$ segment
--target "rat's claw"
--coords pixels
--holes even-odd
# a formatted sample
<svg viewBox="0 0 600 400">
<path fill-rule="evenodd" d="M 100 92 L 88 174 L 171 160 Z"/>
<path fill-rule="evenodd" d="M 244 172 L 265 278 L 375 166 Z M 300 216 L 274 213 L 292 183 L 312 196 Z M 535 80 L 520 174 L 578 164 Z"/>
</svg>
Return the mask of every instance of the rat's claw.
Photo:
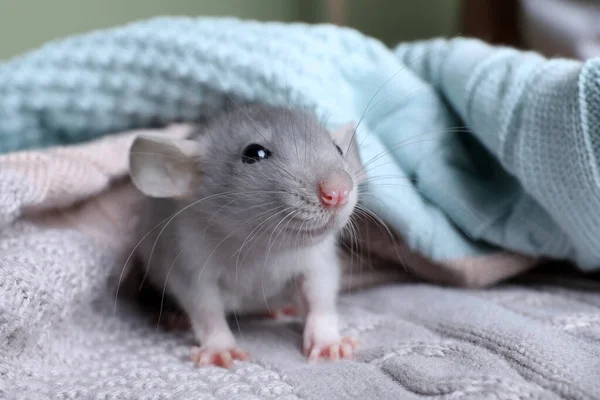
<svg viewBox="0 0 600 400">
<path fill-rule="evenodd" d="M 340 346 L 336 344 L 332 344 L 328 349 L 329 359 L 333 361 L 337 361 L 340 357 Z"/>
<path fill-rule="evenodd" d="M 332 361 L 336 361 L 340 359 L 347 359 L 351 358 L 354 352 L 358 347 L 358 342 L 353 337 L 345 337 L 337 342 L 320 346 L 311 344 L 308 350 L 308 357 L 310 362 L 314 362 L 321 358 L 328 359 Z"/>
<path fill-rule="evenodd" d="M 359 345 L 358 340 L 357 341 L 354 337 L 348 336 L 343 338 L 342 339 L 342 343 L 348 346 L 350 346 L 352 352 L 353 351 L 357 349 Z"/>
<path fill-rule="evenodd" d="M 249 358 L 249 353 L 246 351 L 236 348 L 235 348 L 231 350 L 231 353 L 234 359 L 243 360 L 248 360 Z"/>
<path fill-rule="evenodd" d="M 198 366 L 208 366 L 212 365 L 226 368 L 230 368 L 232 365 L 234 360 L 249 360 L 249 353 L 238 348 L 233 348 L 225 350 L 216 350 L 205 348 L 194 347 L 192 349 L 191 360 Z"/>
<path fill-rule="evenodd" d="M 308 355 L 309 361 L 314 362 L 318 360 L 320 356 L 321 350 L 317 348 L 313 348 L 310 352 L 309 357 Z"/>
<path fill-rule="evenodd" d="M 223 367 L 227 368 L 231 367 L 231 366 L 233 362 L 232 354 L 229 353 L 231 352 L 225 351 L 224 352 L 218 353 L 215 358 L 216 358 L 216 364 Z"/>
<path fill-rule="evenodd" d="M 340 348 L 340 352 L 341 358 L 346 359 L 350 358 L 352 355 L 354 350 L 351 345 L 345 343 L 343 344 L 342 344 Z"/>
</svg>

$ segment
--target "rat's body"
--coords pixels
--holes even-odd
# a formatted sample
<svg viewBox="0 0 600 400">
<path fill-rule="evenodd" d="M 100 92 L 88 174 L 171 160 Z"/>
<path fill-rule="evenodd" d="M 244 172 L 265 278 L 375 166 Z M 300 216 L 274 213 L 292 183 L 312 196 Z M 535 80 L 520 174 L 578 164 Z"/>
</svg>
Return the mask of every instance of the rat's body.
<svg viewBox="0 0 600 400">
<path fill-rule="evenodd" d="M 140 244 L 138 252 L 150 281 L 173 296 L 188 316 L 193 330 L 201 345 L 195 356 L 199 363 L 229 365 L 232 359 L 246 357 L 245 352 L 239 350 L 224 316 L 229 313 L 241 314 L 272 311 L 289 303 L 298 291 L 306 316 L 304 349 L 311 358 L 325 356 L 333 359 L 351 355 L 356 342 L 340 336 L 335 303 L 339 287 L 340 267 L 337 251 L 337 235 L 347 222 L 357 201 L 357 187 L 360 164 L 349 130 L 343 129 L 335 134 L 338 145 L 334 144 L 329 133 L 308 115 L 286 109 L 261 106 L 254 106 L 226 113 L 216 118 L 189 140 L 170 140 L 159 138 L 138 138 L 131 149 L 132 179 L 138 188 L 152 197 L 145 205 L 140 232 L 143 236 L 158 225 Z M 348 157 L 341 151 L 349 149 Z"/>
<path fill-rule="evenodd" d="M 204 284 L 216 285 L 219 289 L 222 305 L 226 313 L 245 314 L 262 313 L 279 309 L 297 300 L 295 290 L 300 283 L 297 278 L 310 271 L 312 266 L 319 265 L 323 272 L 331 276 L 336 285 L 331 288 L 336 291 L 339 277 L 336 240 L 333 235 L 324 237 L 320 242 L 298 248 L 280 249 L 279 242 L 283 235 L 291 235 L 277 230 L 267 248 L 272 229 L 266 231 L 261 244 L 259 240 L 248 241 L 243 249 L 239 251 L 245 238 L 226 238 L 226 234 L 203 229 L 209 225 L 208 219 L 196 215 L 192 218 L 180 217 L 178 222 L 173 221 L 161 234 L 150 259 L 153 244 L 163 225 L 154 230 L 140 245 L 138 250 L 149 280 L 158 289 L 163 290 L 167 281 L 167 293 L 175 294 L 181 304 L 190 284 L 197 284 L 200 288 Z M 145 234 L 162 221 L 188 205 L 190 201 L 167 199 L 154 199 L 146 202 L 141 233 Z"/>
</svg>

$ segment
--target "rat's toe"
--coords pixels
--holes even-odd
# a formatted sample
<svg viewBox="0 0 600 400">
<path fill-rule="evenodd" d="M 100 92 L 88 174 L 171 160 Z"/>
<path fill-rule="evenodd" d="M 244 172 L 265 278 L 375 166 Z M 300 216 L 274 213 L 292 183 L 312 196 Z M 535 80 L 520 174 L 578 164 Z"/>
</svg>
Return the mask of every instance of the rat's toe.
<svg viewBox="0 0 600 400">
<path fill-rule="evenodd" d="M 237 348 L 235 348 L 231 350 L 231 354 L 234 359 L 244 361 L 249 359 L 249 354 L 247 351 Z"/>
<path fill-rule="evenodd" d="M 351 347 L 352 351 L 356 350 L 357 349 L 359 345 L 358 340 L 353 337 L 349 336 L 347 336 L 342 338 L 341 342 Z"/>
<path fill-rule="evenodd" d="M 220 366 L 226 368 L 230 368 L 233 363 L 233 359 L 232 354 L 228 351 L 224 351 L 214 355 L 214 361 L 215 365 Z"/>
<path fill-rule="evenodd" d="M 319 359 L 328 359 L 332 361 L 337 361 L 341 359 L 347 359 L 351 358 L 358 346 L 358 342 L 353 337 L 345 337 L 340 340 L 330 344 L 324 345 L 313 345 L 309 348 L 308 353 L 309 361 L 313 362 Z"/>
<path fill-rule="evenodd" d="M 336 344 L 330 345 L 326 352 L 328 353 L 327 355 L 331 361 L 336 361 L 339 359 L 340 353 L 340 346 Z"/>
<path fill-rule="evenodd" d="M 233 364 L 234 360 L 239 360 L 243 361 L 249 359 L 249 353 L 239 348 L 234 348 L 223 350 L 212 349 L 208 348 L 195 347 L 192 349 L 191 360 L 198 366 L 209 366 L 211 365 L 226 368 L 230 368 Z"/>
<path fill-rule="evenodd" d="M 348 359 L 352 357 L 353 353 L 353 349 L 351 345 L 345 343 L 341 345 L 340 350 L 340 354 L 343 359 Z"/>
</svg>

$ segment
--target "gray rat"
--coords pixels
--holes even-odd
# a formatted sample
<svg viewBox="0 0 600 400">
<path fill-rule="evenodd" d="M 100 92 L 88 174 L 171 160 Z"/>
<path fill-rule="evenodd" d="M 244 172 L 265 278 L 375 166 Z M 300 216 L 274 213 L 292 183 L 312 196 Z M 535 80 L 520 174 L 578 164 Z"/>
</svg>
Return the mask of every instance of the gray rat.
<svg viewBox="0 0 600 400">
<path fill-rule="evenodd" d="M 226 320 L 226 315 L 273 311 L 297 298 L 305 316 L 303 350 L 310 360 L 349 358 L 357 347 L 356 339 L 340 336 L 336 306 L 341 270 L 337 244 L 338 234 L 348 222 L 357 201 L 362 168 L 351 123 L 331 133 L 308 113 L 287 108 L 261 105 L 249 105 L 230 110 L 211 118 L 188 139 L 173 139 L 157 136 L 140 136 L 135 139 L 130 152 L 130 176 L 135 186 L 147 196 L 139 228 L 144 237 L 136 251 L 149 281 L 173 296 L 186 314 L 200 346 L 193 349 L 192 358 L 197 364 L 229 367 L 235 359 L 248 359 L 248 353 L 239 348 Z"/>
</svg>

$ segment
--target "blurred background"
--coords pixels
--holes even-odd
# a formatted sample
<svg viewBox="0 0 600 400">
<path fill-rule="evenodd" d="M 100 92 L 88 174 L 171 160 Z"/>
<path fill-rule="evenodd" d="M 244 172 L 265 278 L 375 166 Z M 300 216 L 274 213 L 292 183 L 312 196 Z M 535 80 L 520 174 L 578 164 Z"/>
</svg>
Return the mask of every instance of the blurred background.
<svg viewBox="0 0 600 400">
<path fill-rule="evenodd" d="M 523 48 L 533 48 L 548 55 L 584 58 L 600 55 L 600 0 L 106 0 L 95 2 L 87 0 L 0 0 L 0 60 L 4 60 L 37 47 L 50 40 L 77 33 L 114 26 L 137 20 L 161 15 L 216 16 L 230 16 L 261 20 L 298 21 L 313 23 L 327 22 L 353 27 L 390 45 L 403 41 L 443 36 L 475 36 L 495 44 L 505 44 Z"/>
</svg>

